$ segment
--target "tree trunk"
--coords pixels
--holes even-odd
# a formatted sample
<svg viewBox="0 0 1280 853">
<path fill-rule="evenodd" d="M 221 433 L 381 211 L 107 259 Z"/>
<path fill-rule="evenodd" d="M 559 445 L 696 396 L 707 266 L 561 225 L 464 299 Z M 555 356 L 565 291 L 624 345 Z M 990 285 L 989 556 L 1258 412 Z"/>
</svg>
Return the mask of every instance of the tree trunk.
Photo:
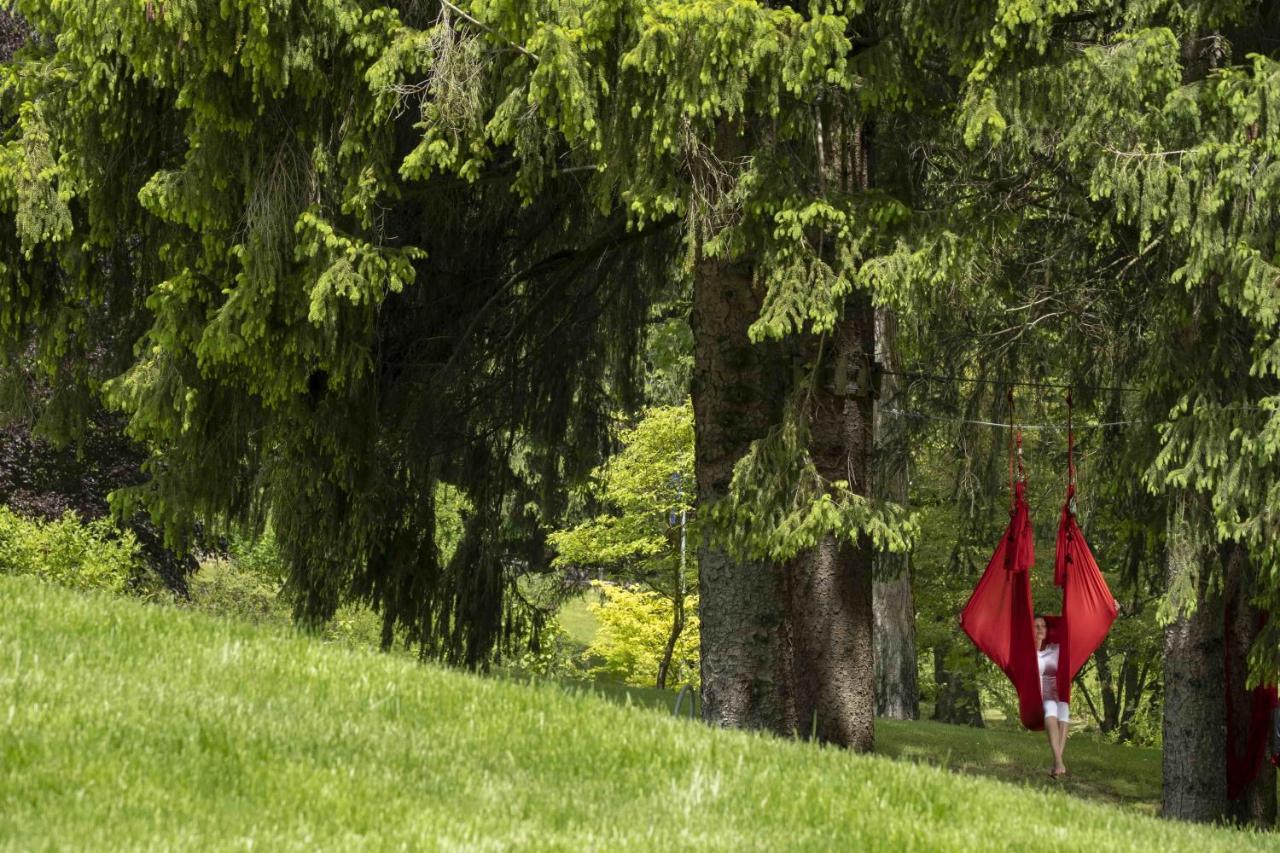
<svg viewBox="0 0 1280 853">
<path fill-rule="evenodd" d="M 1187 573 L 1194 579 L 1196 607 L 1191 615 L 1180 615 L 1164 628 L 1163 815 L 1169 818 L 1203 822 L 1223 820 L 1227 810 L 1226 783 L 1224 674 L 1224 608 L 1220 592 L 1207 586 L 1208 562 L 1219 556 L 1205 542 L 1211 541 L 1212 520 L 1202 497 L 1184 492 L 1170 513 L 1166 537 L 1166 589 L 1173 589 L 1177 579 Z M 1213 66 L 1211 41 L 1187 33 L 1182 44 L 1184 84 L 1203 79 Z"/>
<path fill-rule="evenodd" d="M 1123 684 L 1118 690 L 1111 671 L 1110 650 L 1110 642 L 1105 640 L 1093 655 L 1099 683 L 1100 697 L 1102 706 L 1099 726 L 1101 733 L 1110 733 L 1118 727 L 1120 711 L 1120 694 L 1123 690 Z"/>
<path fill-rule="evenodd" d="M 919 701 L 915 628 L 915 613 L 909 555 L 881 553 L 876 555 L 873 594 L 876 714 L 893 719 L 919 719 Z M 905 505 L 908 499 L 908 471 L 909 451 L 906 434 L 901 422 L 883 413 L 882 406 L 898 406 L 899 380 L 891 372 L 896 370 L 893 345 L 896 334 L 896 321 L 889 309 L 875 309 L 876 353 L 885 372 L 875 413 L 876 447 L 876 491 L 879 497 Z"/>
<path fill-rule="evenodd" d="M 875 686 L 872 551 L 867 541 L 855 545 L 828 535 L 789 564 L 787 588 L 796 684 L 796 711 L 803 732 L 824 741 L 868 752 L 874 745 Z M 874 339 L 874 321 L 869 298 L 860 293 L 846 301 L 844 316 L 825 343 L 812 336 L 805 340 L 806 359 L 815 365 L 820 357 L 833 363 L 830 373 L 820 368 L 810 402 L 810 452 L 819 474 L 826 480 L 848 480 L 851 490 L 870 497 L 870 456 L 874 437 L 867 357 Z"/>
<path fill-rule="evenodd" d="M 758 315 L 760 305 L 749 267 L 702 259 L 695 270 L 692 322 L 695 346 L 692 392 L 696 428 L 695 449 L 700 511 L 705 511 L 728 490 L 733 468 L 753 440 L 763 435 L 773 420 L 773 406 L 783 398 L 777 370 L 781 362 L 769 346 L 752 346 L 746 329 Z M 765 730 L 788 735 L 797 728 L 791 687 L 783 576 L 780 566 L 758 563 L 741 563 L 704 540 L 699 551 L 700 641 L 704 720 L 721 726 Z"/>
<path fill-rule="evenodd" d="M 948 647 L 938 646 L 933 650 L 935 681 L 937 688 L 937 694 L 933 717 L 935 721 L 981 728 L 986 727 L 982 715 L 980 698 L 976 684 L 957 670 L 948 669 L 946 663 Z"/>
<path fill-rule="evenodd" d="M 1196 543 L 1207 531 L 1204 509 L 1196 498 L 1186 498 L 1187 509 L 1170 514 L 1166 569 L 1167 582 L 1171 585 L 1184 571 L 1199 579 L 1195 593 L 1198 604 L 1191 616 L 1181 615 L 1166 627 L 1164 641 L 1163 816 L 1192 821 L 1214 821 L 1222 819 L 1226 813 L 1224 672 L 1223 667 L 1223 602 L 1219 593 L 1204 582 L 1207 561 L 1217 557 L 1212 549 Z"/>
<path fill-rule="evenodd" d="M 683 578 L 678 578 L 673 599 L 673 618 L 672 625 L 662 658 L 659 664 L 656 683 L 656 689 L 665 690 L 669 671 L 675 648 L 685 626 L 685 614 Z"/>
<path fill-rule="evenodd" d="M 1248 669 L 1247 654 L 1262 626 L 1261 613 L 1250 602 L 1252 566 L 1240 547 L 1233 547 L 1231 557 L 1227 563 L 1224 588 L 1225 608 L 1225 663 L 1229 677 L 1225 686 L 1231 691 L 1229 707 L 1225 710 L 1232 716 L 1226 750 L 1247 763 L 1256 761 L 1260 764 L 1257 774 L 1228 805 L 1228 814 L 1233 820 L 1261 828 L 1273 827 L 1276 817 L 1276 768 L 1262 756 L 1257 756 L 1251 741 L 1253 691 L 1246 689 Z"/>
</svg>

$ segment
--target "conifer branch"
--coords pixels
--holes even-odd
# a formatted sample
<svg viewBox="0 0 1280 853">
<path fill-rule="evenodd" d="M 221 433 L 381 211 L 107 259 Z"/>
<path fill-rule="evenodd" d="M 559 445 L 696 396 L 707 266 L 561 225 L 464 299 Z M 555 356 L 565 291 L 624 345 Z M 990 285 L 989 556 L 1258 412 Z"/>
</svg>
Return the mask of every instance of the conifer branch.
<svg viewBox="0 0 1280 853">
<path fill-rule="evenodd" d="M 536 62 L 540 61 L 538 56 L 517 43 L 498 35 L 494 30 L 452 3 L 447 0 L 440 0 L 441 5 L 454 12 L 467 21 L 478 27 L 491 35 L 501 39 L 514 49 L 532 59 Z"/>
</svg>

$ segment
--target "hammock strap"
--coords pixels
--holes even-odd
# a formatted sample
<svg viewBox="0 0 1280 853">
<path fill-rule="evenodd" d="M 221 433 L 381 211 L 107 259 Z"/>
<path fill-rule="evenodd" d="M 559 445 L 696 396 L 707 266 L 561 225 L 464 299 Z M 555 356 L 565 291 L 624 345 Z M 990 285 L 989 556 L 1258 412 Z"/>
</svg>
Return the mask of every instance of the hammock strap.
<svg viewBox="0 0 1280 853">
<path fill-rule="evenodd" d="M 1010 423 L 1008 456 L 1009 468 L 1009 490 L 1010 510 L 1011 514 L 1015 507 L 1015 482 L 1014 459 L 1014 398 L 1012 388 L 1009 388 L 1008 395 L 1009 419 Z"/>
<path fill-rule="evenodd" d="M 1016 503 L 1015 492 L 1016 482 L 1025 482 L 1026 478 L 1022 454 L 1022 433 L 1015 416 L 1015 405 L 1013 389 L 1009 388 L 1008 395 L 1009 417 L 1010 422 L 1009 439 L 1009 451 L 1010 513 L 1014 512 Z M 1015 476 L 1015 463 L 1016 465 L 1016 479 Z"/>
<path fill-rule="evenodd" d="M 1076 469 L 1074 461 L 1073 403 L 1072 393 L 1069 389 L 1066 398 L 1068 421 L 1068 465 L 1069 485 L 1073 491 L 1076 484 Z"/>
</svg>

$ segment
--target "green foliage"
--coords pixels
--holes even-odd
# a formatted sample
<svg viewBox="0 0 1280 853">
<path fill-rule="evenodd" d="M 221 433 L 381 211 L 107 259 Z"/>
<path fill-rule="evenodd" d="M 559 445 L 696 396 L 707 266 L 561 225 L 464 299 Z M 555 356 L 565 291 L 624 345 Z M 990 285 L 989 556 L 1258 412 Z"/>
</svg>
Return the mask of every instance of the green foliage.
<svg viewBox="0 0 1280 853">
<path fill-rule="evenodd" d="M 608 676 L 636 686 L 649 686 L 655 683 L 671 632 L 673 605 L 669 598 L 645 589 L 629 589 L 612 584 L 593 582 L 593 588 L 599 591 L 603 601 L 588 604 L 600 623 L 599 630 L 585 653 L 589 659 L 596 659 L 590 670 L 592 674 Z M 668 685 L 691 684 L 697 690 L 700 686 L 699 651 L 700 637 L 696 595 L 684 599 L 688 622 L 677 641 L 668 674 Z"/>
<path fill-rule="evenodd" d="M 748 453 L 735 464 L 732 489 L 727 499 L 716 503 L 711 515 L 718 523 L 714 534 L 730 548 L 748 558 L 784 561 L 817 544 L 823 536 L 830 535 L 856 544 L 868 539 L 877 550 L 898 553 L 907 552 L 918 533 L 918 525 L 905 508 L 892 502 L 870 498 L 854 491 L 846 480 L 826 482 L 805 450 L 808 439 L 805 424 L 792 407 L 770 436 L 754 443 Z"/>
<path fill-rule="evenodd" d="M 212 614 L 251 623 L 288 624 L 290 607 L 280 595 L 280 579 L 269 572 L 264 572 L 256 565 L 244 565 L 235 560 L 204 560 L 189 582 L 190 603 L 193 608 Z"/>
<path fill-rule="evenodd" d="M 582 648 L 560 624 L 558 620 L 553 618 L 545 625 L 540 633 L 538 647 L 525 650 L 510 661 L 510 669 L 541 678 L 563 678 L 581 675 L 581 665 L 578 657 Z"/>
<path fill-rule="evenodd" d="M 256 624 L 287 626 L 293 625 L 294 605 L 287 589 L 285 567 L 276 542 L 269 529 L 265 536 L 255 540 L 239 537 L 233 538 L 228 559 L 213 558 L 204 560 L 189 582 L 189 598 L 181 604 L 211 615 Z M 378 648 L 382 646 L 382 621 L 376 613 L 360 602 L 348 602 L 339 607 L 330 619 L 319 625 L 310 626 L 310 633 L 326 641 L 360 648 Z M 394 639 L 402 646 L 404 638 L 402 634 Z"/>
<path fill-rule="evenodd" d="M 621 451 L 593 473 L 594 491 L 608 513 L 570 529 L 552 532 L 547 541 L 557 552 L 553 566 L 604 566 L 619 569 L 623 577 L 641 581 L 670 598 L 680 594 L 697 571 L 696 547 L 686 547 L 681 566 L 681 518 L 687 519 L 686 543 L 696 542 L 693 412 L 690 404 L 646 408 L 636 426 L 620 434 Z"/>
<path fill-rule="evenodd" d="M 287 567 L 282 559 L 277 541 L 271 527 L 267 526 L 260 536 L 252 537 L 241 534 L 232 536 L 229 543 L 229 553 L 231 560 L 243 573 L 261 578 L 265 582 L 271 581 L 280 582 L 287 578 Z"/>
<path fill-rule="evenodd" d="M 145 572 L 138 544 L 130 531 L 117 529 L 109 519 L 99 519 L 85 524 L 70 510 L 56 522 L 25 519 L 0 505 L 0 573 L 31 575 L 75 589 L 95 589 L 121 594 Z"/>
<path fill-rule="evenodd" d="M 646 343 L 645 400 L 651 404 L 662 406 L 679 406 L 689 399 L 690 385 L 693 368 L 693 342 L 692 331 L 687 321 L 680 318 L 670 318 L 651 324 Z"/>
<path fill-rule="evenodd" d="M 643 320 L 665 283 L 671 240 L 656 232 L 642 244 L 625 234 L 625 215 L 602 210 L 577 179 L 541 175 L 542 160 L 511 169 L 471 144 L 500 102 L 510 105 L 505 135 L 544 139 L 503 87 L 522 81 L 520 63 L 429 4 L 386 4 L 333 0 L 297 5 L 234 0 L 214 4 L 112 0 L 85 5 L 23 0 L 17 9 L 39 34 L 0 73 L 0 123 L 11 129 L 0 155 L 0 348 L 28 352 L 54 393 L 49 412 L 78 395 L 99 395 L 127 418 L 127 433 L 150 452 L 145 481 L 112 496 L 120 517 L 147 510 L 172 545 L 191 546 L 195 531 L 262 533 L 268 520 L 288 572 L 290 595 L 304 621 L 324 624 L 345 602 L 360 600 L 385 616 L 384 638 L 405 633 L 427 654 L 478 666 L 534 634 L 539 619 L 514 593 L 519 574 L 547 569 L 538 529 L 559 512 L 562 491 L 598 465 L 608 442 L 608 412 L 634 403 Z M 443 538 L 435 533 L 438 500 L 470 509 Z M 542 207 L 528 211 L 517 192 L 535 177 Z M 552 57 L 566 42 L 549 29 L 535 46 Z M 483 190 L 466 186 L 485 169 Z"/>
</svg>

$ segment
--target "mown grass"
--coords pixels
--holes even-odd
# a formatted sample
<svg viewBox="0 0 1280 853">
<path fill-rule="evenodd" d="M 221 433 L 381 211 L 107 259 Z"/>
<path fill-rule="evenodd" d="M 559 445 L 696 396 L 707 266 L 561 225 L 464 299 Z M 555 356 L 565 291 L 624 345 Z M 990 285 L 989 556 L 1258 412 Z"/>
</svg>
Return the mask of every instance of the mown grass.
<svg viewBox="0 0 1280 853">
<path fill-rule="evenodd" d="M 1048 779 L 1049 749 L 1043 733 L 1032 733 L 1011 725 L 997 725 L 983 730 L 928 721 L 876 720 L 876 753 L 892 758 L 940 767 L 945 769 L 1048 790 L 1064 791 L 1084 798 L 1127 806 L 1146 814 L 1157 814 L 1161 803 L 1161 757 L 1158 749 L 1114 745 L 1083 733 L 1070 737 L 1066 755 L 1071 774 L 1059 780 Z M 611 702 L 671 714 L 677 701 L 678 691 L 631 686 L 609 681 L 592 682 L 565 680 L 558 683 L 568 692 L 590 694 Z M 689 716 L 691 701 L 697 716 L 697 695 L 682 700 L 680 716 Z"/>
<path fill-rule="evenodd" d="M 1082 734 L 1070 737 L 1065 754 L 1070 773 L 1060 780 L 1050 780 L 1047 775 L 1052 760 L 1045 735 L 1012 728 L 975 729 L 927 721 L 910 722 L 878 719 L 876 751 L 885 756 L 940 766 L 951 770 L 1034 787 L 1061 790 L 1073 795 L 1128 806 L 1149 814 L 1157 814 L 1161 799 L 1161 758 L 1159 749 L 1113 745 Z"/>
<path fill-rule="evenodd" d="M 1049 751 L 1044 734 L 1027 732 L 1014 722 L 991 718 L 988 729 L 975 729 L 927 721 L 876 720 L 876 750 L 879 754 L 1004 781 L 1066 791 L 1077 796 L 1133 807 L 1147 814 L 1157 814 L 1161 801 L 1161 762 L 1159 749 L 1122 746 L 1104 742 L 1088 732 L 1078 731 L 1069 739 L 1066 756 L 1071 773 L 1058 781 L 1048 779 Z M 601 678 L 593 682 L 565 680 L 560 683 L 571 691 L 588 691 L 610 701 L 672 713 L 678 691 L 631 686 Z M 556 616 L 575 642 L 588 646 L 598 629 L 598 621 L 588 608 L 586 595 L 566 601 Z M 689 715 L 688 697 L 681 705 L 681 716 Z"/>
<path fill-rule="evenodd" d="M 54 588 L 29 578 L 0 577 L 0 845 L 7 849 L 473 849 L 673 849 L 898 849 L 1239 850 L 1272 846 L 1262 835 L 1170 823 L 1062 794 L 949 773 L 939 769 L 702 726 L 555 687 L 473 677 L 388 656 L 316 642 L 284 630 Z"/>
</svg>

